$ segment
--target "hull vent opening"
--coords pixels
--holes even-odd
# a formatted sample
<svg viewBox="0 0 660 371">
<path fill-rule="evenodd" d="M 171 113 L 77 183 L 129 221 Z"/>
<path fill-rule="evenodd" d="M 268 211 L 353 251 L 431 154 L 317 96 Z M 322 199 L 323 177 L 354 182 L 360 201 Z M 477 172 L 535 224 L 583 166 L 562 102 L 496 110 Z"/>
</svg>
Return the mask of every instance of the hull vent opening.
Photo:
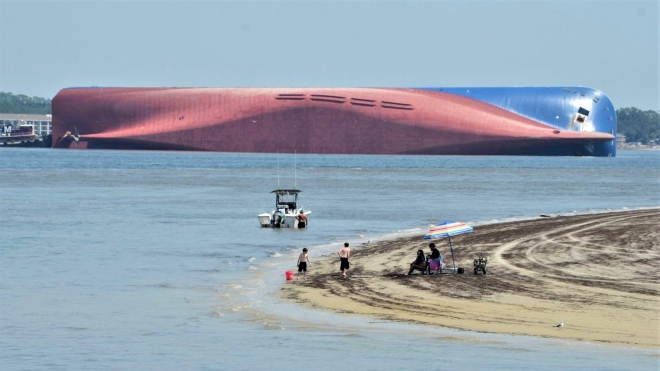
<svg viewBox="0 0 660 371">
<path fill-rule="evenodd" d="M 571 131 L 572 130 L 583 131 L 586 122 L 590 111 L 580 106 L 577 113 L 574 117 L 569 127 Z"/>
<path fill-rule="evenodd" d="M 305 95 L 303 94 L 278 94 L 278 96 L 274 99 L 279 100 L 303 100 L 305 99 Z"/>
<path fill-rule="evenodd" d="M 590 111 L 585 109 L 582 107 L 581 106 L 578 110 L 578 114 L 584 115 L 585 117 L 589 115 Z"/>
<path fill-rule="evenodd" d="M 330 95 L 316 94 L 312 94 L 310 99 L 313 101 L 325 102 L 342 104 L 346 102 L 346 98 L 341 96 Z"/>
<path fill-rule="evenodd" d="M 394 102 L 388 101 L 381 101 L 381 107 L 384 108 L 392 109 L 407 110 L 413 110 L 412 104 Z"/>
<path fill-rule="evenodd" d="M 351 104 L 353 105 L 367 107 L 374 107 L 377 105 L 377 101 L 375 100 L 360 98 L 351 98 Z"/>
</svg>

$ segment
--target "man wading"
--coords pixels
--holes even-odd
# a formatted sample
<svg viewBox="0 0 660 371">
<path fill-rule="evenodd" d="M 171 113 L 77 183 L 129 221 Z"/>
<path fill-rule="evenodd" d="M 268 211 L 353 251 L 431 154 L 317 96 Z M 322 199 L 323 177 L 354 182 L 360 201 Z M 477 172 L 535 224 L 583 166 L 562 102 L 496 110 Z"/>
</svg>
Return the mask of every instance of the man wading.
<svg viewBox="0 0 660 371">
<path fill-rule="evenodd" d="M 301 209 L 299 213 L 300 214 L 296 216 L 296 218 L 298 221 L 298 228 L 306 228 L 306 226 L 308 223 L 307 217 L 304 213 L 302 209 Z"/>
</svg>

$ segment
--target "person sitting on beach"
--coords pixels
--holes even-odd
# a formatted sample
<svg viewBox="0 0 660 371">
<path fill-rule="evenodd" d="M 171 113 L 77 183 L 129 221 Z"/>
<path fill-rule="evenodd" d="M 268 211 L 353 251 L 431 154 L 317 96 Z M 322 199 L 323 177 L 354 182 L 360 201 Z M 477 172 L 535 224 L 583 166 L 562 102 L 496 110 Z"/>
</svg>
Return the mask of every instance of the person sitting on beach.
<svg viewBox="0 0 660 371">
<path fill-rule="evenodd" d="M 426 271 L 427 265 L 423 250 L 418 250 L 416 260 L 412 263 L 410 265 L 410 269 L 407 275 L 411 275 L 412 274 L 414 270 L 418 270 L 422 271 L 422 274 Z"/>
<path fill-rule="evenodd" d="M 431 249 L 431 253 L 428 259 L 428 263 L 430 266 L 430 261 L 434 261 L 438 263 L 438 267 L 441 271 L 443 267 L 443 258 L 441 254 L 434 243 L 429 243 L 429 248 Z"/>
</svg>

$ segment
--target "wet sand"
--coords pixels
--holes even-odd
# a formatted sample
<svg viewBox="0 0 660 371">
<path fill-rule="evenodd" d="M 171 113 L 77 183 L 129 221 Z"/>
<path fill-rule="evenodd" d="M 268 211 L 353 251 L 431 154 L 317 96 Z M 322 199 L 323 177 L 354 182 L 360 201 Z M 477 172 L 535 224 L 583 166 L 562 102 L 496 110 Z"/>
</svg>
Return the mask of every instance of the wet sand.
<svg viewBox="0 0 660 371">
<path fill-rule="evenodd" d="M 660 209 L 653 209 L 588 215 L 548 217 L 535 220 L 497 224 L 475 227 L 473 233 L 452 237 L 456 267 L 465 267 L 465 274 L 420 275 L 418 271 L 410 276 L 405 276 L 418 248 L 430 253 L 428 242 L 417 236 L 361 245 L 352 249 L 350 277 L 344 280 L 339 273 L 339 260 L 336 255 L 316 258 L 310 250 L 312 264 L 308 279 L 288 283 L 279 291 L 281 298 L 314 308 L 381 319 L 475 331 L 538 336 L 648 348 L 660 347 Z M 479 251 L 488 257 L 487 274 L 473 274 L 473 260 Z M 453 263 L 446 239 L 433 240 L 442 252 L 447 267 Z M 562 329 L 553 326 L 561 321 L 565 322 Z"/>
</svg>

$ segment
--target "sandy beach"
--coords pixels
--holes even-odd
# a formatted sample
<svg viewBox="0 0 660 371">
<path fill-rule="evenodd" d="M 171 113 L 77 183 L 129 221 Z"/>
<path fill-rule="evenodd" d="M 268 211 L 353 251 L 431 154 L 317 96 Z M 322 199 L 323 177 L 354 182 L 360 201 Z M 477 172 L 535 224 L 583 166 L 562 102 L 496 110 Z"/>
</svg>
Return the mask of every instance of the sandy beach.
<svg viewBox="0 0 660 371">
<path fill-rule="evenodd" d="M 465 274 L 420 275 L 418 271 L 410 276 L 405 275 L 419 248 L 430 254 L 428 243 L 422 235 L 353 246 L 349 278 L 343 279 L 339 273 L 339 260 L 336 255 L 317 257 L 310 251 L 312 263 L 307 280 L 298 280 L 285 284 L 280 293 L 281 297 L 313 308 L 380 319 L 474 331 L 539 336 L 645 348 L 660 347 L 660 280 L 660 209 L 651 209 L 575 216 L 551 216 L 533 220 L 478 226 L 473 233 L 452 237 L 456 267 L 465 267 Z M 473 274 L 473 260 L 479 251 L 488 257 L 487 274 Z M 446 238 L 434 240 L 444 257 L 446 266 L 451 266 L 452 260 Z M 562 321 L 565 325 L 562 329 L 553 327 Z"/>
</svg>

